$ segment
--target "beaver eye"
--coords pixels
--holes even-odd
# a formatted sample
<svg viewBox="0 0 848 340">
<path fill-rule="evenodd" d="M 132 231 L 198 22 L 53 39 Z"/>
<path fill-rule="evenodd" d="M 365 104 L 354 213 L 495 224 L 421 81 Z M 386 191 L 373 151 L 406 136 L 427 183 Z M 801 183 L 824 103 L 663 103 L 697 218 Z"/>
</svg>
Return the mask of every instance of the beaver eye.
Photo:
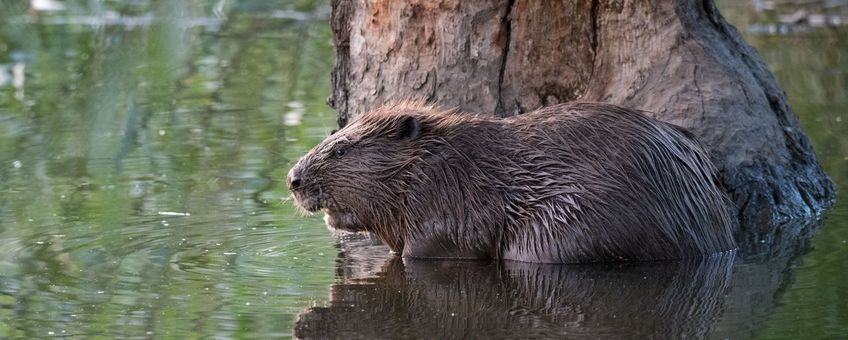
<svg viewBox="0 0 848 340">
<path fill-rule="evenodd" d="M 337 158 L 341 158 L 346 152 L 346 148 L 341 146 L 335 150 L 335 155 Z"/>
</svg>

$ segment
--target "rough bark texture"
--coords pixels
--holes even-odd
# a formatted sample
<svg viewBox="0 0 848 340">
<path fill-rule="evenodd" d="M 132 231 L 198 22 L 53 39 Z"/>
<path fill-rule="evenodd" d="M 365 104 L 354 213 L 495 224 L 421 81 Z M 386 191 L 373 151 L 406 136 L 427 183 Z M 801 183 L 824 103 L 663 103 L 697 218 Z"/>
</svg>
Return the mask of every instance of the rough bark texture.
<svg viewBox="0 0 848 340">
<path fill-rule="evenodd" d="M 814 218 L 833 203 L 835 190 L 832 182 L 822 171 L 786 97 L 754 49 L 720 16 L 712 0 L 593 0 L 532 1 L 528 0 L 491 0 L 469 1 L 452 0 L 360 1 L 337 0 L 333 2 L 333 28 L 338 60 L 333 74 L 334 92 L 329 102 L 337 111 L 339 125 L 345 125 L 351 118 L 388 101 L 407 98 L 422 98 L 466 111 L 507 116 L 566 101 L 581 100 L 606 102 L 647 111 L 656 118 L 690 129 L 708 145 L 721 172 L 724 185 L 740 209 L 742 227 L 737 237 L 741 243 L 773 242 L 783 222 L 798 218 Z"/>
</svg>

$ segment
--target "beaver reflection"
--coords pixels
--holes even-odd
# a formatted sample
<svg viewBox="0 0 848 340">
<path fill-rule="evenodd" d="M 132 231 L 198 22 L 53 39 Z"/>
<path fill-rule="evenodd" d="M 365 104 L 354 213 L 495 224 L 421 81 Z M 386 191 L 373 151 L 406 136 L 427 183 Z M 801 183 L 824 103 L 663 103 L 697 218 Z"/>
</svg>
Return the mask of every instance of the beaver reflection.
<svg viewBox="0 0 848 340">
<path fill-rule="evenodd" d="M 341 269 L 339 282 L 332 287 L 329 307 L 312 307 L 301 314 L 293 332 L 296 338 L 558 338 L 566 337 L 607 338 L 706 338 L 720 314 L 730 286 L 731 269 L 735 253 L 726 253 L 709 258 L 670 262 L 604 264 L 600 265 L 551 265 L 511 262 L 473 262 L 404 260 L 396 257 L 386 259 L 382 268 L 375 276 Z"/>
</svg>

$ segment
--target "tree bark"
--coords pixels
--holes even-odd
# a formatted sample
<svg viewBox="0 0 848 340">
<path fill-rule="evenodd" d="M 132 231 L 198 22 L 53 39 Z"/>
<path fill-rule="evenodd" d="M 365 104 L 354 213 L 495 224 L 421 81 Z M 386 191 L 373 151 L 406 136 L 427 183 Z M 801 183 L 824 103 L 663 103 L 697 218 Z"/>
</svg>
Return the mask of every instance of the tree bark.
<svg viewBox="0 0 848 340">
<path fill-rule="evenodd" d="M 405 0 L 334 0 L 332 24 L 337 54 L 330 105 L 336 110 L 340 127 L 361 113 L 393 99 L 420 98 L 469 112 L 507 116 L 526 112 L 548 105 L 575 100 L 600 101 L 643 110 L 657 118 L 689 129 L 709 147 L 726 189 L 739 208 L 742 225 L 737 237 L 741 243 L 772 242 L 789 220 L 816 218 L 835 201 L 835 187 L 822 169 L 785 96 L 759 56 L 720 15 L 712 0 L 568 0 L 546 1 L 518 0 Z"/>
</svg>

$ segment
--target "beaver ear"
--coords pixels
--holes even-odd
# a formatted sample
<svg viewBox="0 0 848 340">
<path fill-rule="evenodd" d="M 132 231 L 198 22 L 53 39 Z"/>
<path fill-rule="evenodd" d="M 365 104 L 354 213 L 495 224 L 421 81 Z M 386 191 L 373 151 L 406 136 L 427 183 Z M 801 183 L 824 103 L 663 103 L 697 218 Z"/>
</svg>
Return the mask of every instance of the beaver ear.
<svg viewBox="0 0 848 340">
<path fill-rule="evenodd" d="M 413 116 L 408 116 L 401 119 L 399 123 L 398 132 L 398 139 L 405 140 L 413 140 L 418 138 L 421 134 L 422 128 L 421 123 L 419 119 Z"/>
</svg>

